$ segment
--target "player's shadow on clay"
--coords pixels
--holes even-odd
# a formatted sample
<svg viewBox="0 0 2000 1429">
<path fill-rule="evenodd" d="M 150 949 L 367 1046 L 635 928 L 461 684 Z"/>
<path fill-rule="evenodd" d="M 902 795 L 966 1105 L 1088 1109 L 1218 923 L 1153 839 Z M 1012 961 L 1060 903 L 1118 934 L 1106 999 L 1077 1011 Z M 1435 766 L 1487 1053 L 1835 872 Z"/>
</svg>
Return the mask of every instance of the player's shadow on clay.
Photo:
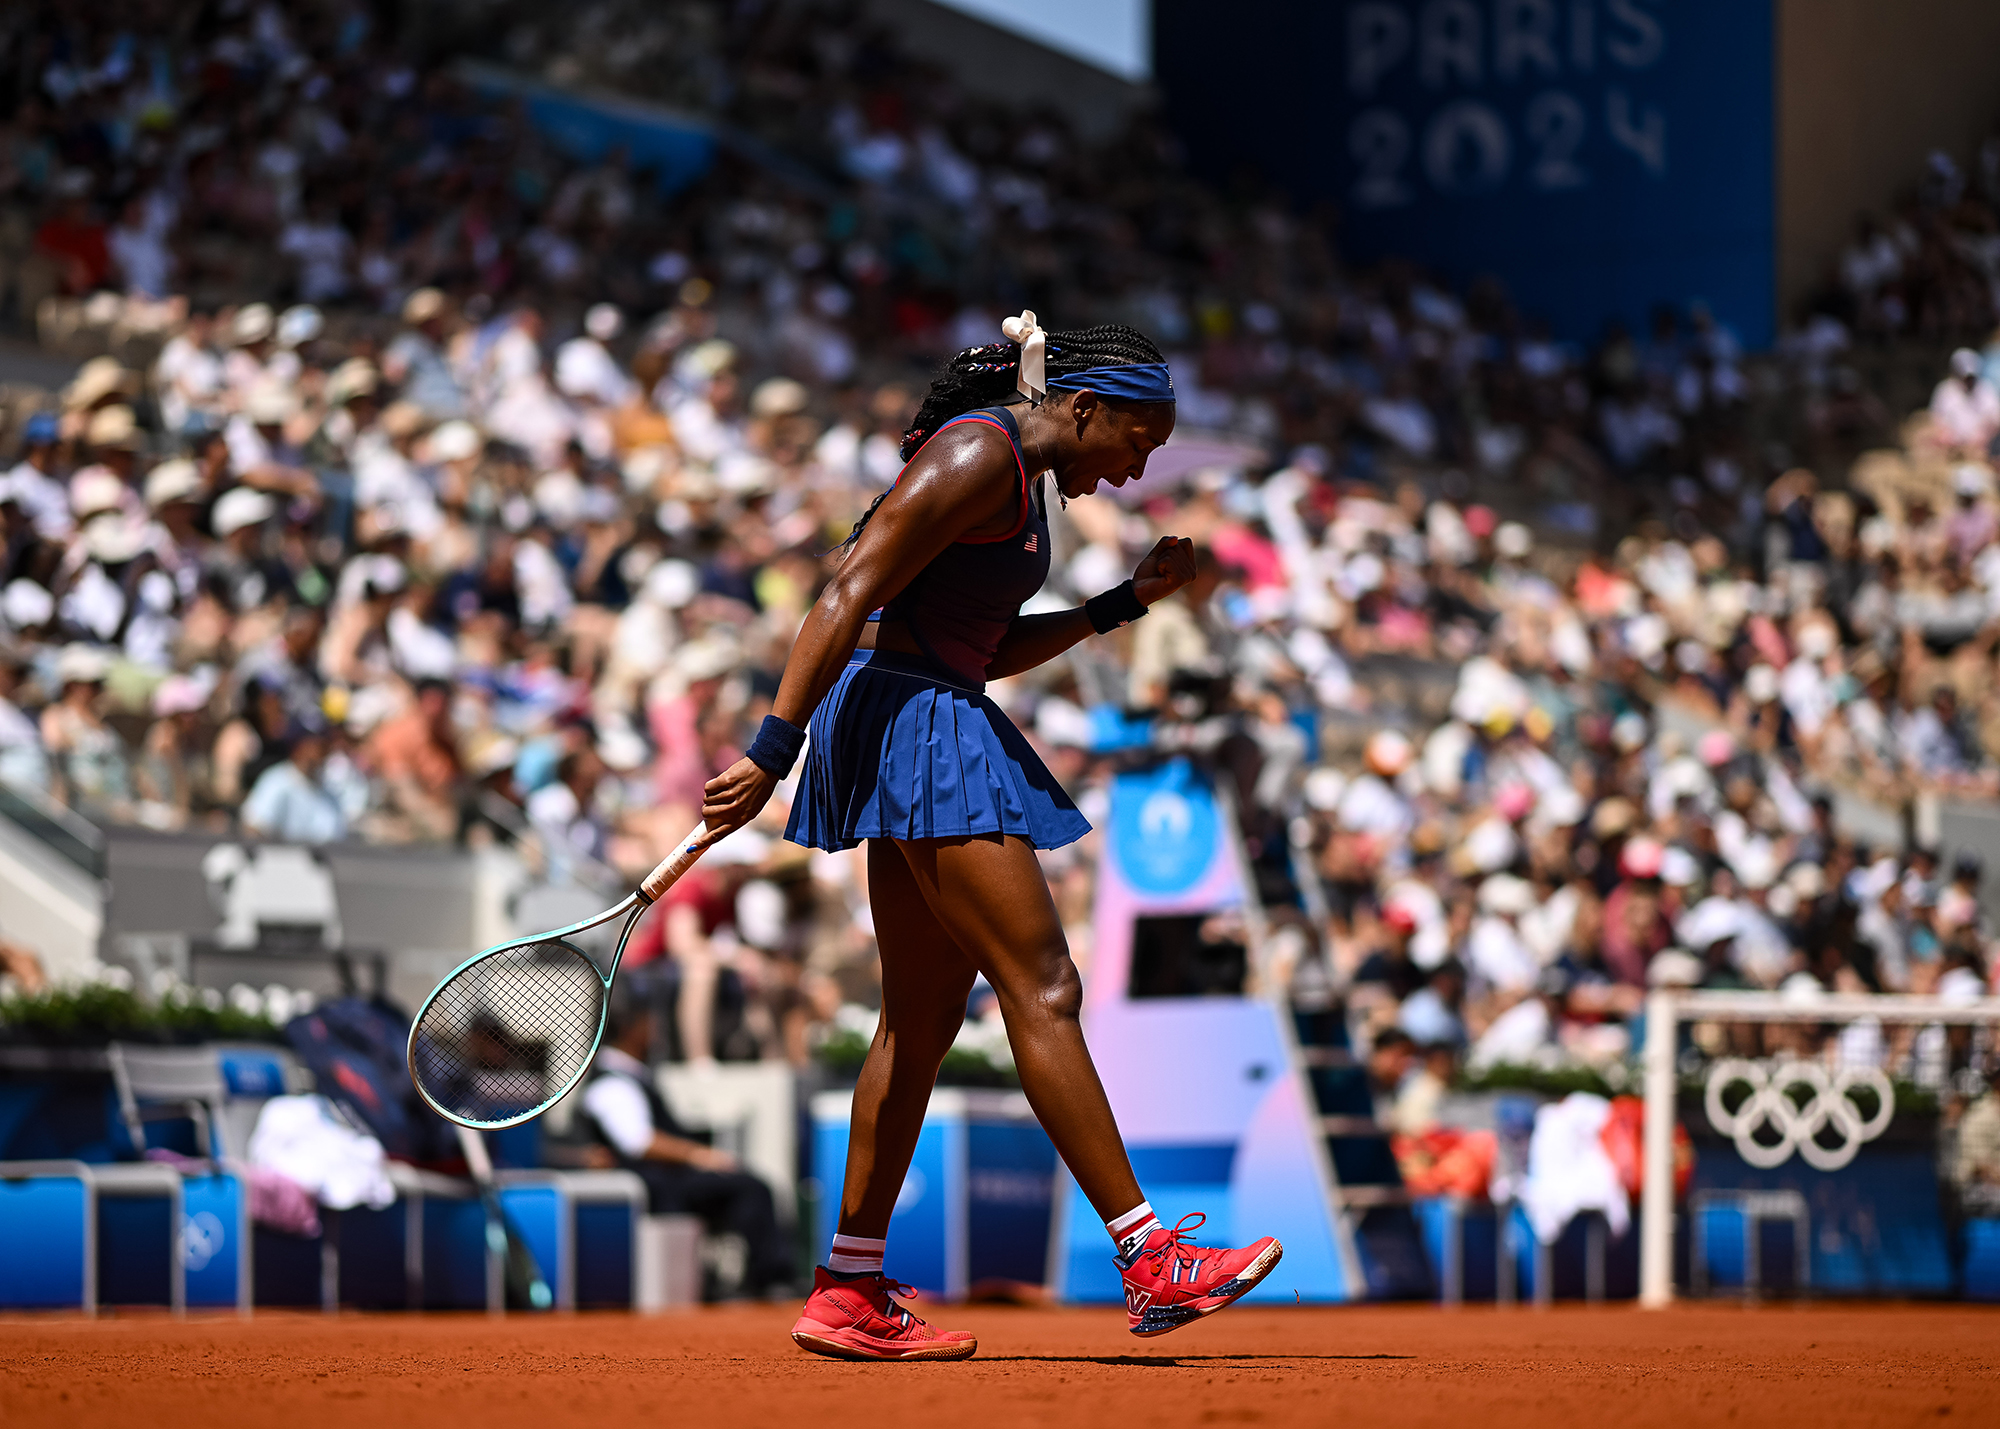
<svg viewBox="0 0 2000 1429">
<path fill-rule="evenodd" d="M 974 1363 L 1023 1362 L 1048 1363 L 1087 1363 L 1110 1366 L 1128 1366 L 1158 1368 L 1174 1367 L 1188 1364 L 1239 1361 L 1341 1361 L 1404 1360 L 1415 1359 L 1414 1355 L 1380 1354 L 1202 1354 L 1167 1356 L 1139 1356 L 1039 1355 L 981 1355 Z"/>
</svg>

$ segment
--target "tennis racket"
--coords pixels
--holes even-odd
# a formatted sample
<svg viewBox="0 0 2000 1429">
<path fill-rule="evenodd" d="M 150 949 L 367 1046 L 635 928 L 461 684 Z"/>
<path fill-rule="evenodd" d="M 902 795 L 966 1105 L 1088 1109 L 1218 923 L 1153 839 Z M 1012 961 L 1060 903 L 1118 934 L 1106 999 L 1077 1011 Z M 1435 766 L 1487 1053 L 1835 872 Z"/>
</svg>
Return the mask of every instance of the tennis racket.
<svg viewBox="0 0 2000 1429">
<path fill-rule="evenodd" d="M 649 874 L 636 891 L 610 909 L 579 923 L 494 946 L 459 965 L 425 1000 L 412 1025 L 406 1056 L 413 1082 L 426 1103 L 452 1123 L 478 1131 L 512 1127 L 541 1114 L 574 1089 L 592 1063 L 605 1029 L 607 996 L 638 918 L 692 866 L 703 850 L 701 824 Z M 602 970 L 570 939 L 623 920 L 609 966 Z"/>
</svg>

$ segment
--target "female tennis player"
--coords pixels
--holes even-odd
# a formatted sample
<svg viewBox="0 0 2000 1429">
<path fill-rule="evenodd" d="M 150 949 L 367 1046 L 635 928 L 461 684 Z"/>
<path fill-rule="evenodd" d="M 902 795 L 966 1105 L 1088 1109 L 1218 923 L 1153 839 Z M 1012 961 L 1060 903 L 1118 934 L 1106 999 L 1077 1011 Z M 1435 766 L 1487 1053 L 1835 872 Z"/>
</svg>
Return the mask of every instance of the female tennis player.
<svg viewBox="0 0 2000 1429">
<path fill-rule="evenodd" d="M 1271 1237 L 1241 1249 L 1197 1249 L 1155 1217 L 1138 1184 L 1080 1029 L 1081 983 L 1035 852 L 1077 840 L 1090 826 L 1024 739 L 983 692 L 984 682 L 1041 665 L 1084 639 L 1128 623 L 1196 577 L 1191 542 L 1163 538 L 1125 583 L 1070 610 L 1022 617 L 1019 607 L 1041 589 L 1051 564 L 1044 473 L 1063 501 L 1136 480 L 1174 427 L 1176 407 L 1168 367 L 1149 339 L 1122 325 L 1044 333 L 1027 313 L 1002 325 L 1010 341 L 961 351 L 931 386 L 903 443 L 901 476 L 855 525 L 844 561 L 802 627 L 770 716 L 745 758 L 707 785 L 702 815 L 713 840 L 755 818 L 812 734 L 787 833 L 797 843 L 837 851 L 866 840 L 870 890 L 883 974 L 883 1016 L 857 1084 L 838 1232 L 792 1337 L 813 1353 L 864 1360 L 961 1359 L 977 1350 L 970 1332 L 935 1330 L 892 1299 L 904 1291 L 882 1272 L 886 1233 L 941 1061 L 959 1029 L 976 974 L 996 990 L 1026 1095 L 1080 1187 L 1106 1222 L 1123 1275 L 1132 1332 L 1158 1335 L 1229 1304 L 1260 1282 L 1283 1253 Z"/>
</svg>

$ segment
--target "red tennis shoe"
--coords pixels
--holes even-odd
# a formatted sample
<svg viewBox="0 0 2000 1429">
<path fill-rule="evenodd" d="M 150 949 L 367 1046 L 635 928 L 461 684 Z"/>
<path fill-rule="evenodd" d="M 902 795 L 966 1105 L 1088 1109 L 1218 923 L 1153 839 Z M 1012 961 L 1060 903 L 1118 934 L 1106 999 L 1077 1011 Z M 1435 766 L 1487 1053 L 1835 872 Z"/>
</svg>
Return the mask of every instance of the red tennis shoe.
<svg viewBox="0 0 2000 1429">
<path fill-rule="evenodd" d="M 1170 1231 L 1163 1226 L 1156 1229 L 1128 1263 L 1122 1255 L 1113 1258 L 1122 1268 L 1130 1331 L 1141 1338 L 1161 1335 L 1228 1306 L 1260 1283 L 1280 1261 L 1284 1249 L 1276 1239 L 1267 1236 L 1241 1249 L 1210 1249 L 1185 1244 L 1186 1236 L 1206 1221 L 1200 1212 L 1185 1217 Z"/>
<path fill-rule="evenodd" d="M 913 1295 L 915 1290 L 878 1274 L 845 1278 L 818 1266 L 813 1290 L 790 1334 L 796 1344 L 811 1353 L 851 1360 L 960 1360 L 976 1353 L 977 1339 L 968 1331 L 938 1331 L 892 1299 L 892 1294 Z"/>
</svg>

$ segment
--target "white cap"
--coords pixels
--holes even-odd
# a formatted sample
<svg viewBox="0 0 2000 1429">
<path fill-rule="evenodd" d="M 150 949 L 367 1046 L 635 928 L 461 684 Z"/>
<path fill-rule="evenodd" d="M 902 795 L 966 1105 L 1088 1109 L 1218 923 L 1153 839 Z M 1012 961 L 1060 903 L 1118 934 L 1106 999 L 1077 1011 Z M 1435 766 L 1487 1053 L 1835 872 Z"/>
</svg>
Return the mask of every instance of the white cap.
<svg viewBox="0 0 2000 1429">
<path fill-rule="evenodd" d="M 231 338 L 238 345 L 247 345 L 268 339 L 273 334 L 274 318 L 272 310 L 268 304 L 259 302 L 247 305 L 238 311 L 231 326 Z"/>
<path fill-rule="evenodd" d="M 32 628 L 45 624 L 53 617 L 55 609 L 54 597 L 45 587 L 25 578 L 17 578 L 0 591 L 0 617 L 17 630 Z"/>
<path fill-rule="evenodd" d="M 211 526 L 217 537 L 226 537 L 241 529 L 261 523 L 276 513 L 276 504 L 268 494 L 240 485 L 224 493 L 216 502 L 211 512 Z"/>
<path fill-rule="evenodd" d="M 1684 949 L 1669 947 L 1653 957 L 1646 969 L 1647 984 L 1657 987 L 1694 987 L 1699 985 L 1706 972 L 1700 960 Z"/>
<path fill-rule="evenodd" d="M 423 287 L 412 292 L 405 301 L 402 310 L 402 320 L 407 324 L 416 325 L 442 314 L 446 306 L 445 294 L 433 287 Z"/>
<path fill-rule="evenodd" d="M 79 643 L 65 646 L 57 661 L 57 679 L 60 684 L 102 682 L 109 673 L 110 659 L 105 652 L 95 647 Z"/>
<path fill-rule="evenodd" d="M 1533 545 L 1533 537 L 1528 527 L 1519 522 L 1509 521 L 1501 525 L 1495 533 L 1494 539 L 1495 549 L 1499 555 L 1508 559 L 1518 560 L 1527 557 Z"/>
<path fill-rule="evenodd" d="M 619 335 L 624 325 L 623 314 L 614 304 L 606 302 L 593 305 L 585 314 L 584 327 L 589 336 L 601 342 L 609 342 Z"/>
<path fill-rule="evenodd" d="M 278 344 L 286 348 L 296 348 L 314 340 L 325 330 L 324 317 L 318 308 L 309 304 L 300 304 L 287 309 L 277 320 L 276 333 Z"/>
<path fill-rule="evenodd" d="M 99 512 L 115 509 L 122 505 L 126 488 L 123 482 L 112 472 L 105 468 L 92 466 L 84 468 L 72 478 L 70 489 L 70 503 L 73 513 L 79 520 Z"/>
<path fill-rule="evenodd" d="M 147 547 L 147 534 L 143 524 L 130 520 L 123 512 L 105 511 L 84 522 L 79 535 L 84 551 L 93 560 L 109 565 L 118 565 L 133 559 Z"/>
<path fill-rule="evenodd" d="M 713 637 L 703 637 L 681 646 L 674 658 L 674 666 L 682 677 L 691 682 L 720 678 L 734 670 L 740 662 L 740 654 L 731 642 Z"/>
<path fill-rule="evenodd" d="M 289 387 L 278 381 L 266 381 L 259 384 L 250 391 L 245 400 L 245 414 L 254 425 L 277 425 L 288 421 L 299 409 L 298 398 Z"/>
<path fill-rule="evenodd" d="M 761 418 L 791 415 L 804 410 L 809 403 L 809 394 L 803 384 L 788 377 L 772 377 L 759 384 L 752 393 L 750 408 L 753 415 Z"/>
<path fill-rule="evenodd" d="M 1586 802 L 1583 795 L 1572 785 L 1560 784 L 1545 790 L 1538 800 L 1532 817 L 1534 822 L 1550 828 L 1568 828 L 1580 822 L 1586 810 Z"/>
<path fill-rule="evenodd" d="M 134 450 L 142 444 L 134 412 L 131 407 L 120 404 L 103 407 L 92 413 L 85 429 L 85 443 L 91 447 Z"/>
<path fill-rule="evenodd" d="M 1526 880 L 1515 875 L 1502 873 L 1490 876 L 1481 883 L 1477 897 L 1479 906 L 1486 911 L 1504 916 L 1522 916 L 1534 908 L 1536 901 L 1533 885 Z"/>
<path fill-rule="evenodd" d="M 1409 738 L 1398 730 L 1383 729 L 1370 736 L 1364 749 L 1364 759 L 1370 769 L 1379 775 L 1392 778 L 1401 773 L 1411 760 L 1414 750 Z"/>
<path fill-rule="evenodd" d="M 147 476 L 144 487 L 144 497 L 149 508 L 156 510 L 173 502 L 186 499 L 196 494 L 200 487 L 199 473 L 191 459 L 175 458 L 162 463 L 153 469 Z"/>
<path fill-rule="evenodd" d="M 483 443 L 478 429 L 470 422 L 460 419 L 445 422 L 429 436 L 429 450 L 432 459 L 439 462 L 451 462 L 475 457 L 480 453 Z"/>
<path fill-rule="evenodd" d="M 1660 876 L 1663 883 L 1673 887 L 1689 887 L 1696 883 L 1700 876 L 1700 864 L 1693 854 L 1678 845 L 1669 845 L 1663 850 L 1660 866 Z"/>
<path fill-rule="evenodd" d="M 688 561 L 670 558 L 661 561 L 647 573 L 642 586 L 642 599 L 667 609 L 679 609 L 687 605 L 700 590 L 700 577 L 697 568 Z"/>
<path fill-rule="evenodd" d="M 1972 349 L 1962 347 L 1953 352 L 1950 361 L 1950 367 L 1953 374 L 1960 377 L 1972 376 L 1980 373 L 1982 362 L 1979 353 Z"/>
<path fill-rule="evenodd" d="M 747 452 L 729 453 L 718 460 L 716 468 L 717 479 L 723 490 L 740 497 L 767 495 L 777 490 L 781 474 L 779 466 L 768 458 Z"/>
<path fill-rule="evenodd" d="M 1303 796 L 1308 807 L 1323 812 L 1331 812 L 1336 809 L 1347 784 L 1346 778 L 1339 770 L 1329 767 L 1318 767 L 1307 774 L 1303 783 Z"/>
<path fill-rule="evenodd" d="M 1698 904 L 1680 918 L 1677 930 L 1679 938 L 1692 949 L 1705 950 L 1716 942 L 1736 937 L 1741 933 L 1744 923 L 1742 911 L 1732 901 L 1712 896 Z"/>
</svg>

